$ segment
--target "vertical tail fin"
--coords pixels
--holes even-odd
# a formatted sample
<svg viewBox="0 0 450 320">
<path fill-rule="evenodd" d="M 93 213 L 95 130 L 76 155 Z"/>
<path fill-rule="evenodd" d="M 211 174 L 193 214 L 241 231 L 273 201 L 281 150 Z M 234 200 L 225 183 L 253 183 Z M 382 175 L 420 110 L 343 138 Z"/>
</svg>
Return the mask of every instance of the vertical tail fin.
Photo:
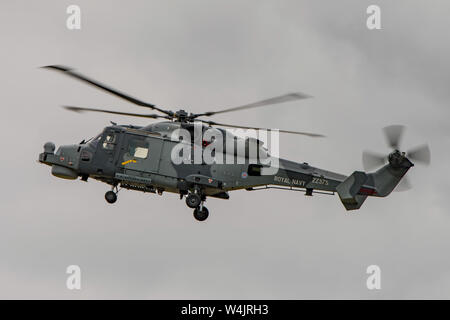
<svg viewBox="0 0 450 320">
<path fill-rule="evenodd" d="M 360 208 L 366 199 L 368 195 L 360 195 L 359 192 L 361 188 L 366 182 L 368 178 L 367 174 L 360 171 L 356 171 L 345 180 L 336 187 L 337 192 L 344 206 L 348 210 L 355 210 Z"/>
</svg>

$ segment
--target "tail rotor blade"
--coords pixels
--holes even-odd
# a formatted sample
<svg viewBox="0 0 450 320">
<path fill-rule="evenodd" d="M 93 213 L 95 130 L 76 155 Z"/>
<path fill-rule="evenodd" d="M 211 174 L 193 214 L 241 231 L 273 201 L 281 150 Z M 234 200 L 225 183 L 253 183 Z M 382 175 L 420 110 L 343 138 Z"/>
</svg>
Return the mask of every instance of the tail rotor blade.
<svg viewBox="0 0 450 320">
<path fill-rule="evenodd" d="M 431 156 L 430 150 L 427 144 L 424 144 L 409 150 L 407 153 L 407 157 L 412 160 L 423 164 L 428 165 L 430 164 Z"/>
<path fill-rule="evenodd" d="M 377 153 L 376 153 L 369 151 L 364 151 L 363 154 L 362 158 L 363 166 L 365 171 L 369 171 L 382 166 L 386 163 L 387 159 L 388 158 L 384 155 Z"/>
<path fill-rule="evenodd" d="M 388 145 L 392 148 L 398 151 L 400 147 L 399 147 L 403 133 L 405 127 L 401 125 L 393 125 L 386 127 L 383 129 Z"/>
<path fill-rule="evenodd" d="M 387 144 L 396 151 L 390 154 L 394 156 L 398 156 L 400 151 L 400 144 L 405 127 L 401 125 L 392 125 L 384 128 L 383 129 Z M 429 147 L 427 144 L 423 144 L 409 150 L 405 153 L 400 154 L 408 158 L 412 161 L 416 161 L 423 164 L 427 165 L 430 163 L 431 155 Z M 368 151 L 363 151 L 363 166 L 366 171 L 382 166 L 388 162 L 388 157 L 380 154 Z M 406 191 L 412 188 L 412 185 L 407 176 L 403 176 L 393 191 L 400 191 L 398 192 Z M 392 166 L 394 170 L 396 166 Z"/>
<path fill-rule="evenodd" d="M 407 176 L 404 176 L 397 186 L 395 187 L 394 191 L 399 192 L 401 192 L 409 190 L 412 188 L 412 185 L 410 181 Z"/>
</svg>

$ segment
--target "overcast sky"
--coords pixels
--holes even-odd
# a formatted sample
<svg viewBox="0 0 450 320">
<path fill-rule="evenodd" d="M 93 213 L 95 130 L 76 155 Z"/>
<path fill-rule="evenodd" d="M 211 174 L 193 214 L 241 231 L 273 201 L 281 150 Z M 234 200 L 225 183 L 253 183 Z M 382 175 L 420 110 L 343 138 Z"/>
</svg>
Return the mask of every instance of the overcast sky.
<svg viewBox="0 0 450 320">
<path fill-rule="evenodd" d="M 449 146 L 450 46 L 448 39 L 450 7 L 449 1 L 394 1 L 180 1 L 76 1 L 1 1 L 0 10 L 2 134 L 2 169 L 0 231 L 0 298 L 128 298 L 151 299 L 171 298 L 272 299 L 327 298 L 450 298 L 450 205 L 448 199 Z M 210 216 L 204 224 L 194 220 L 191 210 L 173 194 L 155 195 L 123 190 L 114 206 L 106 203 L 103 197 L 109 186 L 95 181 L 67 181 L 51 176 L 50 168 L 36 163 L 45 141 L 68 145 L 96 135 L 110 120 L 125 124 L 147 124 L 146 120 L 100 114 L 74 114 L 59 108 L 63 104 L 138 112 L 143 110 L 64 76 L 37 67 L 52 64 L 64 64 L 140 98 L 167 108 L 183 108 L 194 112 L 209 111 L 295 91 L 311 94 L 313 99 L 214 117 L 219 122 L 323 133 L 329 137 L 322 139 L 282 135 L 280 156 L 344 174 L 362 169 L 361 156 L 363 149 L 389 153 L 380 129 L 391 124 L 404 124 L 408 129 L 401 145 L 405 149 L 428 142 L 432 152 L 431 167 L 415 166 L 408 174 L 415 188 L 380 199 L 369 198 L 359 211 L 346 212 L 337 195 L 305 197 L 300 193 L 282 191 L 232 192 L 230 200 L 207 199 Z M 66 287 L 66 266 L 78 264 L 82 271 L 82 291 L 69 291 Z M 379 264 L 382 274 L 381 291 L 369 291 L 366 287 L 366 267 Z M 81 30 L 71 31 L 66 28 L 66 7 L 78 3 L 82 14 Z M 371 3 L 381 6 L 381 30 L 368 31 L 366 9 Z"/>
</svg>

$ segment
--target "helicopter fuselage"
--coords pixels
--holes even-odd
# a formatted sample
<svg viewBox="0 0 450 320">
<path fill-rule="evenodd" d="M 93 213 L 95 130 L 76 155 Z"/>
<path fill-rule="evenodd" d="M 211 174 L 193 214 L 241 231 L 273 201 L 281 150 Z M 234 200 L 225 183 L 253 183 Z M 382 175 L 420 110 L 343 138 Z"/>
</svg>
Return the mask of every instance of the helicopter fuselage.
<svg viewBox="0 0 450 320">
<path fill-rule="evenodd" d="M 277 166 L 268 167 L 267 163 L 247 157 L 240 159 L 238 154 L 233 154 L 234 163 L 195 163 L 191 159 L 186 163 L 174 164 L 171 158 L 173 150 L 180 141 L 172 136 L 173 131 L 183 125 L 176 122 L 161 122 L 148 127 L 125 126 L 115 125 L 106 127 L 101 134 L 87 142 L 76 145 L 61 146 L 55 153 L 53 144 L 47 143 L 39 157 L 41 163 L 52 166 L 52 174 L 60 178 L 88 180 L 90 178 L 104 182 L 115 187 L 154 193 L 172 192 L 182 195 L 198 192 L 203 200 L 209 197 L 229 199 L 229 191 L 243 189 L 256 190 L 274 187 L 305 192 L 305 196 L 316 192 L 334 194 L 337 190 L 343 202 L 346 198 L 349 206 L 360 206 L 367 196 L 385 196 L 393 190 L 381 190 L 376 188 L 374 179 L 361 172 L 356 172 L 349 177 L 336 173 L 313 167 L 306 163 L 299 163 L 283 159 L 276 159 Z M 394 174 L 399 181 L 409 167 L 409 165 Z M 392 169 L 389 164 L 378 171 L 387 170 L 392 175 Z"/>
<path fill-rule="evenodd" d="M 219 195 L 220 198 L 227 191 L 273 185 L 295 188 L 318 190 L 334 192 L 337 185 L 344 180 L 346 176 L 312 167 L 305 163 L 297 163 L 282 159 L 277 159 L 278 166 L 268 173 L 264 172 L 266 165 L 257 160 L 252 160 L 247 156 L 240 160 L 238 154 L 233 155 L 234 163 L 197 164 L 193 160 L 188 163 L 174 164 L 171 160 L 172 149 L 180 142 L 171 138 L 171 132 L 180 127 L 180 123 L 164 122 L 153 125 L 152 129 L 138 127 L 113 125 L 105 128 L 102 133 L 87 143 L 76 145 L 61 146 L 54 155 L 50 149 L 41 154 L 39 159 L 41 163 L 51 165 L 53 174 L 59 177 L 69 179 L 75 179 L 79 177 L 83 180 L 90 178 L 96 179 L 111 185 L 120 185 L 125 188 L 138 190 L 146 192 L 173 192 L 183 194 L 196 187 L 200 188 L 205 195 L 210 196 Z"/>
</svg>

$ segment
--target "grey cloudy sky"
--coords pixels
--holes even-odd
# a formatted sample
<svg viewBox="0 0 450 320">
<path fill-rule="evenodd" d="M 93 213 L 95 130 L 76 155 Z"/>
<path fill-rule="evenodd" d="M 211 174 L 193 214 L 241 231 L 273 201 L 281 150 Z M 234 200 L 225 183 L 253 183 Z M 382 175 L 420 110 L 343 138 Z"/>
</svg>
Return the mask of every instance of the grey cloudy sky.
<svg viewBox="0 0 450 320">
<path fill-rule="evenodd" d="M 89 1 L 2 1 L 0 9 L 2 131 L 2 168 L 0 232 L 0 298 L 225 298 L 370 298 L 450 298 L 449 203 L 447 196 L 449 163 L 449 120 L 450 44 L 448 40 L 450 2 L 444 1 L 376 1 Z M 428 141 L 432 151 L 432 165 L 426 168 L 418 165 L 408 173 L 415 189 L 380 199 L 367 199 L 361 210 L 348 214 L 336 196 L 311 196 L 281 191 L 233 192 L 229 201 L 209 199 L 210 217 L 206 223 L 196 222 L 186 204 L 171 193 L 162 197 L 123 190 L 116 205 L 108 205 L 102 197 L 108 186 L 97 182 L 65 181 L 51 176 L 49 168 L 35 162 L 46 140 L 58 145 L 76 143 L 97 133 L 110 122 L 145 124 L 145 120 L 93 114 L 73 114 L 58 107 L 66 103 L 84 107 L 107 107 L 139 113 L 140 109 L 61 75 L 37 68 L 49 64 L 65 64 L 141 98 L 168 108 L 184 107 L 194 112 L 207 111 L 294 91 L 302 91 L 314 95 L 314 99 L 216 117 L 216 121 L 324 133 L 326 140 L 282 135 L 280 156 L 345 174 L 361 169 L 361 154 L 364 148 L 388 153 L 380 129 L 387 125 L 400 123 L 409 127 L 403 143 L 405 149 Z M 67 291 L 65 268 L 74 263 L 82 268 L 82 291 Z M 382 30 L 370 31 L 366 28 L 366 7 L 377 3 L 382 9 Z M 366 290 L 366 268 L 375 263 L 382 269 L 382 291 Z M 82 9 L 82 30 L 66 30 L 66 7 L 77 3 Z"/>
</svg>

